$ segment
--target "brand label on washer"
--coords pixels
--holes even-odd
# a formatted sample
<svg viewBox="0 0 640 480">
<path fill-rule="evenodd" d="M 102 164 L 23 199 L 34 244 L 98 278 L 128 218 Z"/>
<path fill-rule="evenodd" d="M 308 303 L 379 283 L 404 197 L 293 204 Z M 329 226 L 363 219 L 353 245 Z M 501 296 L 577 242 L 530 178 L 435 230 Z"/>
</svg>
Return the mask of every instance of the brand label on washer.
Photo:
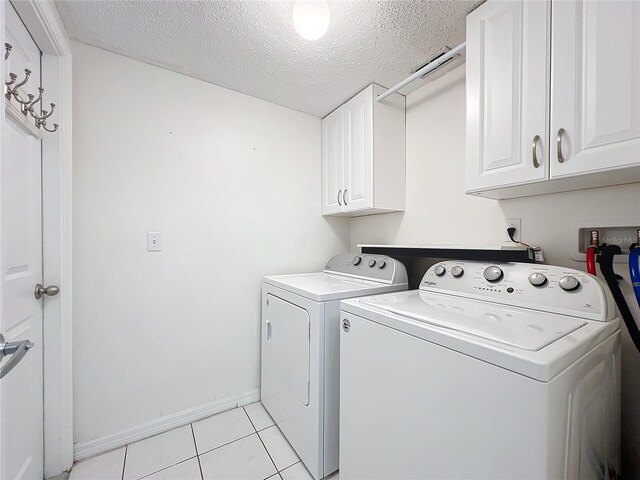
<svg viewBox="0 0 640 480">
<path fill-rule="evenodd" d="M 342 327 L 345 332 L 349 332 L 351 327 L 350 328 L 350 324 L 349 320 L 345 319 L 342 322 Z"/>
</svg>

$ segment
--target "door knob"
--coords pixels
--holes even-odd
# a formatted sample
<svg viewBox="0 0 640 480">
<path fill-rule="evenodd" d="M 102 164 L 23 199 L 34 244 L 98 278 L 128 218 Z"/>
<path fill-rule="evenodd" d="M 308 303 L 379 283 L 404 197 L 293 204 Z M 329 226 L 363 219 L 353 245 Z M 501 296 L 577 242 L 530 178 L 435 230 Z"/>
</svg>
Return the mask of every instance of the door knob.
<svg viewBox="0 0 640 480">
<path fill-rule="evenodd" d="M 42 284 L 37 284 L 35 288 L 34 294 L 36 299 L 40 299 L 44 295 L 50 296 L 54 296 L 58 294 L 60 290 L 58 286 L 52 285 L 45 288 Z"/>
<path fill-rule="evenodd" d="M 10 372 L 22 359 L 26 354 L 34 345 L 33 343 L 28 340 L 24 340 L 19 342 L 5 342 L 4 336 L 0 333 L 0 360 L 5 356 L 11 355 L 12 357 L 9 361 L 0 368 L 0 379 Z"/>
</svg>

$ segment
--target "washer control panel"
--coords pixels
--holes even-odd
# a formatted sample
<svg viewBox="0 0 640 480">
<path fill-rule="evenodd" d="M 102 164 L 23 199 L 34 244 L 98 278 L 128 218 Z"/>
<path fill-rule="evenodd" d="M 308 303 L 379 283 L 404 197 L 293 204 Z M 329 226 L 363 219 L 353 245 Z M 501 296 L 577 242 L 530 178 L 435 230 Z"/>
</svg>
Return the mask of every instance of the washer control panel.
<svg viewBox="0 0 640 480">
<path fill-rule="evenodd" d="M 443 293 L 509 305 L 603 321 L 611 320 L 615 314 L 615 309 L 610 292 L 601 280 L 582 271 L 556 266 L 522 263 L 491 263 L 475 261 L 443 261 L 432 266 L 425 274 L 420 285 L 421 290 Z"/>
<path fill-rule="evenodd" d="M 329 260 L 324 269 L 325 273 L 341 274 L 351 276 L 393 284 L 407 283 L 407 276 L 405 267 L 402 263 L 392 258 L 382 255 L 363 254 L 353 253 L 337 254 Z"/>
</svg>

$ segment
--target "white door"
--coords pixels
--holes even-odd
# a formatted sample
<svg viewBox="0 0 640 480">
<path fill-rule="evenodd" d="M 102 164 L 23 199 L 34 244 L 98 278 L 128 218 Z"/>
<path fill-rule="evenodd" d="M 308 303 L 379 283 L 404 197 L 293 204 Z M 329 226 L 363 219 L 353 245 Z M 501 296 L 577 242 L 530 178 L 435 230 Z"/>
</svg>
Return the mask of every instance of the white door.
<svg viewBox="0 0 640 480">
<path fill-rule="evenodd" d="M 551 178 L 612 169 L 640 163 L 639 155 L 640 145 L 640 2 L 635 1 L 587 1 L 555 2 L 553 7 L 552 28 L 551 164 Z"/>
<path fill-rule="evenodd" d="M 322 120 L 322 214 L 325 215 L 342 212 L 343 208 L 343 124 L 342 107 L 336 110 Z"/>
<path fill-rule="evenodd" d="M 3 129 L 0 166 L 0 331 L 7 342 L 32 341 L 34 345 L 23 358 L 0 382 L 0 423 L 1 427 L 0 478 L 4 480 L 19 479 L 43 479 L 43 406 L 42 305 L 34 296 L 34 288 L 42 279 L 41 188 L 41 142 L 7 114 Z M 5 8 L 6 20 L 5 31 L 7 40 L 13 47 L 7 66 L 9 72 L 15 72 L 21 81 L 26 67 L 32 71 L 31 79 L 24 86 L 22 94 L 33 93 L 37 96 L 37 88 L 40 84 L 40 52 L 8 1 Z M 6 356 L 0 366 L 6 366 L 13 356 Z"/>
<path fill-rule="evenodd" d="M 503 2 L 497 1 L 486 3 L 467 16 L 467 77 L 466 190 L 470 192 L 495 187 L 546 180 L 548 171 L 547 144 L 548 134 L 550 7 L 549 1 L 527 1 Z"/>
<path fill-rule="evenodd" d="M 373 85 L 357 95 L 343 106 L 344 158 L 345 191 L 343 196 L 345 212 L 354 211 L 373 207 L 373 124 Z"/>
</svg>

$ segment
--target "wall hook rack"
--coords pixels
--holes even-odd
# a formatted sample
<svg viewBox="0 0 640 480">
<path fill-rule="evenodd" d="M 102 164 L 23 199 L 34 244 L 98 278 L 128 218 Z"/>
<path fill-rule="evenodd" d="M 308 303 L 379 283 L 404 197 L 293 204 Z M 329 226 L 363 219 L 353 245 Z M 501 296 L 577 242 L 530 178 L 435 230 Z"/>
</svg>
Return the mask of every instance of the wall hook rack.
<svg viewBox="0 0 640 480">
<path fill-rule="evenodd" d="M 36 121 L 35 123 L 36 127 L 40 128 L 40 126 L 46 125 L 45 120 L 53 114 L 55 107 L 55 103 L 50 103 L 50 110 L 41 109 L 41 116 L 37 115 L 35 111 L 34 106 L 42 100 L 42 95 L 44 92 L 44 88 L 38 87 L 39 95 L 37 99 L 32 102 L 29 106 L 28 111 L 31 115 Z M 44 129 L 48 131 L 52 130 L 45 129 Z"/>
<path fill-rule="evenodd" d="M 38 87 L 38 96 L 28 93 L 26 99 L 22 98 L 18 90 L 29 81 L 32 72 L 28 67 L 25 71 L 25 76 L 23 80 L 17 83 L 17 75 L 14 73 L 9 73 L 9 80 L 5 82 L 5 88 L 6 108 L 15 116 L 21 117 L 17 113 L 18 109 L 10 103 L 14 100 L 20 105 L 19 111 L 25 118 L 20 121 L 25 122 L 29 115 L 35 120 L 35 126 L 38 129 L 43 129 L 51 133 L 55 132 L 60 126 L 56 123 L 53 124 L 53 128 L 49 128 L 46 123 L 46 119 L 50 117 L 54 112 L 56 104 L 50 102 L 50 110 L 41 109 L 37 113 L 36 104 L 42 105 L 42 99 L 44 91 L 44 87 Z M 9 57 L 12 50 L 12 45 L 5 42 L 5 62 Z M 29 128 L 33 129 L 33 125 Z"/>
<path fill-rule="evenodd" d="M 53 113 L 55 106 L 55 104 L 51 103 L 51 107 L 50 111 L 42 109 L 42 116 L 37 116 L 32 113 L 34 112 L 30 112 L 36 121 L 35 123 L 37 127 L 40 127 L 41 125 L 45 125 L 45 120 L 50 117 Z"/>
<path fill-rule="evenodd" d="M 33 94 L 27 94 L 27 98 L 26 100 L 22 100 L 19 96 L 14 89 L 14 97 L 16 101 L 20 104 L 20 111 L 26 116 L 28 113 L 30 104 L 33 102 L 34 96 Z"/>
<path fill-rule="evenodd" d="M 41 101 L 44 90 L 42 87 L 38 87 L 38 90 L 39 94 L 37 98 L 31 102 L 28 108 L 28 110 L 34 117 L 35 118 L 34 110 L 34 106 Z"/>
<path fill-rule="evenodd" d="M 14 85 L 10 90 L 13 96 L 20 104 L 24 105 L 30 103 L 33 99 L 33 95 L 30 94 L 31 100 L 25 100 L 21 99 L 19 94 L 17 90 L 29 81 L 32 72 L 28 69 L 25 69 L 25 75 L 24 79 L 20 82 Z M 29 94 L 28 97 L 29 99 Z"/>
<path fill-rule="evenodd" d="M 9 100 L 10 100 L 12 96 L 12 92 L 11 85 L 17 80 L 17 76 L 15 73 L 11 73 L 9 74 L 10 80 L 5 82 L 5 87 L 6 92 L 5 93 L 5 97 Z"/>
<path fill-rule="evenodd" d="M 51 129 L 47 128 L 46 123 L 47 122 L 43 120 L 40 124 L 45 131 L 52 133 L 58 130 L 59 125 L 56 123 L 53 124 L 53 129 Z"/>
</svg>

